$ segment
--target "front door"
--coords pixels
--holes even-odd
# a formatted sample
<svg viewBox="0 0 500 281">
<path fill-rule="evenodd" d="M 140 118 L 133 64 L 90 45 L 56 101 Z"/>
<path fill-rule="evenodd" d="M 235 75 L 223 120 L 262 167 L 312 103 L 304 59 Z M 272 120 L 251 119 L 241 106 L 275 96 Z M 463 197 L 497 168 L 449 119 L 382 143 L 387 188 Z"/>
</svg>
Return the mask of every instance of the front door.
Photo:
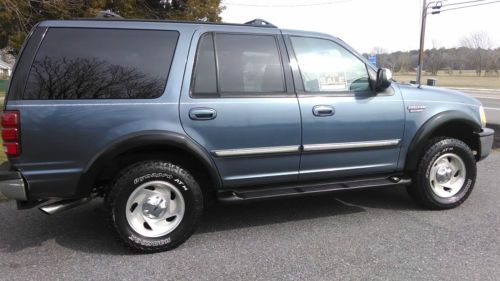
<svg viewBox="0 0 500 281">
<path fill-rule="evenodd" d="M 180 105 L 180 116 L 185 132 L 211 153 L 221 176 L 225 188 L 274 182 L 297 181 L 300 157 L 301 129 L 299 105 L 293 89 L 292 76 L 284 46 L 283 38 L 277 29 L 270 29 L 256 35 L 254 27 L 242 27 L 239 33 L 227 32 L 222 25 L 198 30 L 195 34 L 189 56 Z"/>
<path fill-rule="evenodd" d="M 404 127 L 404 107 L 401 95 L 397 89 L 391 88 L 382 93 L 374 93 L 370 87 L 369 68 L 362 59 L 341 43 L 331 38 L 315 38 L 289 35 L 287 41 L 289 50 L 293 57 L 294 75 L 303 123 L 303 150 L 300 167 L 300 180 L 307 180 L 393 172 L 397 166 Z"/>
</svg>

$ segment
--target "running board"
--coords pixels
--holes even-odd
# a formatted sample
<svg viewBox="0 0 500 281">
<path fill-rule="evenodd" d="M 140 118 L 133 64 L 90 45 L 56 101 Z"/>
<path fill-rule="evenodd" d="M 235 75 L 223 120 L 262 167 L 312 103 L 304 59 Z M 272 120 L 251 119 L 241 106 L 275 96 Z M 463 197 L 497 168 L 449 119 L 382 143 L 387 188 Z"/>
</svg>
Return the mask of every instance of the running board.
<svg viewBox="0 0 500 281">
<path fill-rule="evenodd" d="M 398 176 L 389 176 L 387 177 L 376 177 L 360 179 L 352 179 L 340 181 L 331 181 L 295 183 L 296 184 L 285 186 L 270 186 L 265 188 L 245 189 L 223 190 L 219 191 L 217 195 L 219 201 L 226 203 L 233 203 L 263 200 L 277 198 L 301 196 L 313 194 L 319 194 L 340 191 L 354 190 L 359 189 L 375 187 L 393 186 L 398 185 L 407 185 L 411 184 L 411 179 Z"/>
</svg>

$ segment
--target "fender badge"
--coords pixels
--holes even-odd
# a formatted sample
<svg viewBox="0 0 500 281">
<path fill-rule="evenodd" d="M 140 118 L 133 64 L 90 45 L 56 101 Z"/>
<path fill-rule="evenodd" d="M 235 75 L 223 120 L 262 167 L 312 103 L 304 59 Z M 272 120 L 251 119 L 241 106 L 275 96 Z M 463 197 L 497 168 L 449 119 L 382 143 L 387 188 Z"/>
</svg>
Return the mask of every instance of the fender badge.
<svg viewBox="0 0 500 281">
<path fill-rule="evenodd" d="M 407 108 L 410 113 L 413 113 L 425 111 L 426 107 L 427 106 L 421 105 L 410 105 L 412 106 L 408 106 Z"/>
</svg>

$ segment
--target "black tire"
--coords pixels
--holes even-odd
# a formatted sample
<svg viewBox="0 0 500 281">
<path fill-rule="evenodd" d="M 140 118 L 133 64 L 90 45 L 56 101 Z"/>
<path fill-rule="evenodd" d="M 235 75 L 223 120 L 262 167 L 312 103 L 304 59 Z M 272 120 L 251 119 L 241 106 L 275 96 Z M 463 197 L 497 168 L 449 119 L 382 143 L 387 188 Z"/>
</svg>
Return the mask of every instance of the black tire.
<svg viewBox="0 0 500 281">
<path fill-rule="evenodd" d="M 146 161 L 137 163 L 126 168 L 119 174 L 110 190 L 106 195 L 105 202 L 109 223 L 117 237 L 129 248 L 134 251 L 144 253 L 148 253 L 171 250 L 177 247 L 189 238 L 194 231 L 202 215 L 204 207 L 202 190 L 199 185 L 189 172 L 181 167 L 172 163 L 158 160 L 159 161 Z M 139 186 L 150 181 L 165 181 L 173 185 L 179 190 L 183 197 L 185 208 L 184 214 L 178 225 L 170 232 L 163 236 L 157 237 L 149 237 L 142 235 L 135 231 L 128 222 L 126 215 L 128 198 Z"/>
<path fill-rule="evenodd" d="M 470 148 L 463 142 L 459 140 L 450 138 L 437 138 L 429 141 L 424 154 L 420 160 L 416 171 L 413 176 L 412 185 L 407 187 L 410 196 L 420 205 L 428 209 L 439 210 L 455 208 L 463 203 L 469 196 L 473 189 L 476 178 L 476 161 Z M 433 191 L 429 179 L 432 166 L 439 157 L 449 153 L 458 156 L 463 162 L 465 166 L 465 180 L 458 192 L 454 196 L 448 197 L 440 197 Z"/>
</svg>

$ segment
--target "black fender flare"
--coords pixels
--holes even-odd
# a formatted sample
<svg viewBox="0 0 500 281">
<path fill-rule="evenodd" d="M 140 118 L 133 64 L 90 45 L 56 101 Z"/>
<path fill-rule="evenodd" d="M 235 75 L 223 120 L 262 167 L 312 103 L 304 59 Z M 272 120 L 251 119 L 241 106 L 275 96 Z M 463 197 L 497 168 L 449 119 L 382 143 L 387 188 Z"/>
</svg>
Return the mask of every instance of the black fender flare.
<svg viewBox="0 0 500 281">
<path fill-rule="evenodd" d="M 427 143 L 427 141 L 435 130 L 447 123 L 452 122 L 461 122 L 473 128 L 475 132 L 481 132 L 481 125 L 475 120 L 473 118 L 462 112 L 454 110 L 441 112 L 428 119 L 418 130 L 413 138 L 411 143 L 407 151 L 405 166 L 405 171 L 413 171 L 416 169 L 422 153 Z"/>
<path fill-rule="evenodd" d="M 162 131 L 145 131 L 138 133 L 125 136 L 112 143 L 107 146 L 94 156 L 85 168 L 78 183 L 77 193 L 77 197 L 81 197 L 88 196 L 93 188 L 92 184 L 105 166 L 117 156 L 133 149 L 153 145 L 159 145 L 168 146 L 184 150 L 193 155 L 207 168 L 210 178 L 215 185 L 213 189 L 218 189 L 222 184 L 218 171 L 214 162 L 210 155 L 203 147 L 187 136 L 178 133 Z"/>
</svg>

